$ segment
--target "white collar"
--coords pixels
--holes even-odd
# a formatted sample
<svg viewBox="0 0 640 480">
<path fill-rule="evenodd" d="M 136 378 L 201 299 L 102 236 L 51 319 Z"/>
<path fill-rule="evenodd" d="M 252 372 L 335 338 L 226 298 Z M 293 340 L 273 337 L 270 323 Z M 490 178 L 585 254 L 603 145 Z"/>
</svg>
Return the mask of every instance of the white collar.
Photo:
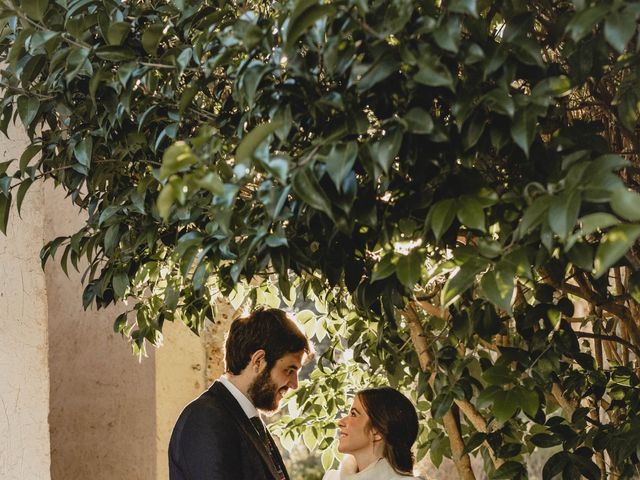
<svg viewBox="0 0 640 480">
<path fill-rule="evenodd" d="M 248 418 L 259 417 L 259 414 L 257 410 L 250 400 L 224 375 L 223 375 L 217 379 L 221 383 L 226 387 L 239 404 L 244 412 Z"/>
</svg>

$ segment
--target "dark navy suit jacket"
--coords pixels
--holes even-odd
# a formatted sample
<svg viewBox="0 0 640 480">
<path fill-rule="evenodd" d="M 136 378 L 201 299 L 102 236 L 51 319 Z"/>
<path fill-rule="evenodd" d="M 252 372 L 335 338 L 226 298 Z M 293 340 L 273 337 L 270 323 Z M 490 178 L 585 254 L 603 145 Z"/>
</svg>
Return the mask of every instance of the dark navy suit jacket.
<svg viewBox="0 0 640 480">
<path fill-rule="evenodd" d="M 170 480 L 279 480 L 277 470 L 264 444 L 238 402 L 222 383 L 215 381 L 211 388 L 187 406 L 180 415 L 174 428 L 169 445 L 169 464 Z"/>
</svg>

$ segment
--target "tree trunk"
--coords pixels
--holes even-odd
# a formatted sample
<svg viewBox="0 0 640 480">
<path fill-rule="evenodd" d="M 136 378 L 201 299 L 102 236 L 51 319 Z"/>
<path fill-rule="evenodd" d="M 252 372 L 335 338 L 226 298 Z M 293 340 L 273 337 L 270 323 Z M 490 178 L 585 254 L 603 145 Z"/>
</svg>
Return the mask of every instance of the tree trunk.
<svg viewBox="0 0 640 480">
<path fill-rule="evenodd" d="M 452 408 L 443 416 L 443 423 L 448 434 L 452 452 L 452 458 L 456 467 L 460 479 L 465 480 L 475 480 L 475 476 L 471 467 L 470 459 L 469 455 L 463 453 L 464 445 L 457 419 L 456 420 L 455 416 Z"/>
<path fill-rule="evenodd" d="M 464 444 L 458 422 L 451 408 L 443 418 L 443 424 L 448 436 L 452 452 L 452 458 L 456 467 L 461 480 L 476 480 L 471 466 L 469 454 L 463 454 L 464 448 Z M 404 312 L 409 326 L 412 342 L 418 355 L 421 368 L 424 372 L 428 371 L 432 362 L 423 328 L 418 315 L 413 304 L 410 303 Z M 430 377 L 429 383 L 433 386 L 434 376 Z M 484 429 L 486 432 L 486 422 L 484 422 Z"/>
</svg>

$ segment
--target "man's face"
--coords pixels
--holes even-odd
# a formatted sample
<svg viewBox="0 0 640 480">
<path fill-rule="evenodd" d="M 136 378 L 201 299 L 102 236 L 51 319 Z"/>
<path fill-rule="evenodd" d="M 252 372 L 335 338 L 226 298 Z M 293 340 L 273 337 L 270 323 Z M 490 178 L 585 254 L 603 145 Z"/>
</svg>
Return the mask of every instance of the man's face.
<svg viewBox="0 0 640 480">
<path fill-rule="evenodd" d="M 249 387 L 248 393 L 252 402 L 256 408 L 265 411 L 277 411 L 280 401 L 289 389 L 296 389 L 298 385 L 298 373 L 301 368 L 304 351 L 289 353 L 277 360 L 271 369 L 265 367 L 258 375 Z"/>
</svg>

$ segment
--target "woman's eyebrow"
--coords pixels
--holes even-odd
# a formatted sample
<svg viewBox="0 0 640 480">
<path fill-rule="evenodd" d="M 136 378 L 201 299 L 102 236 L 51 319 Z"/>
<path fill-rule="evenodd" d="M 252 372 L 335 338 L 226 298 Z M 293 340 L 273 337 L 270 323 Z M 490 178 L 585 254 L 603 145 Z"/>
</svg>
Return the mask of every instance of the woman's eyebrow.
<svg viewBox="0 0 640 480">
<path fill-rule="evenodd" d="M 354 407 L 352 407 L 351 410 L 353 412 L 357 412 L 355 413 L 360 414 L 360 412 Z"/>
</svg>

